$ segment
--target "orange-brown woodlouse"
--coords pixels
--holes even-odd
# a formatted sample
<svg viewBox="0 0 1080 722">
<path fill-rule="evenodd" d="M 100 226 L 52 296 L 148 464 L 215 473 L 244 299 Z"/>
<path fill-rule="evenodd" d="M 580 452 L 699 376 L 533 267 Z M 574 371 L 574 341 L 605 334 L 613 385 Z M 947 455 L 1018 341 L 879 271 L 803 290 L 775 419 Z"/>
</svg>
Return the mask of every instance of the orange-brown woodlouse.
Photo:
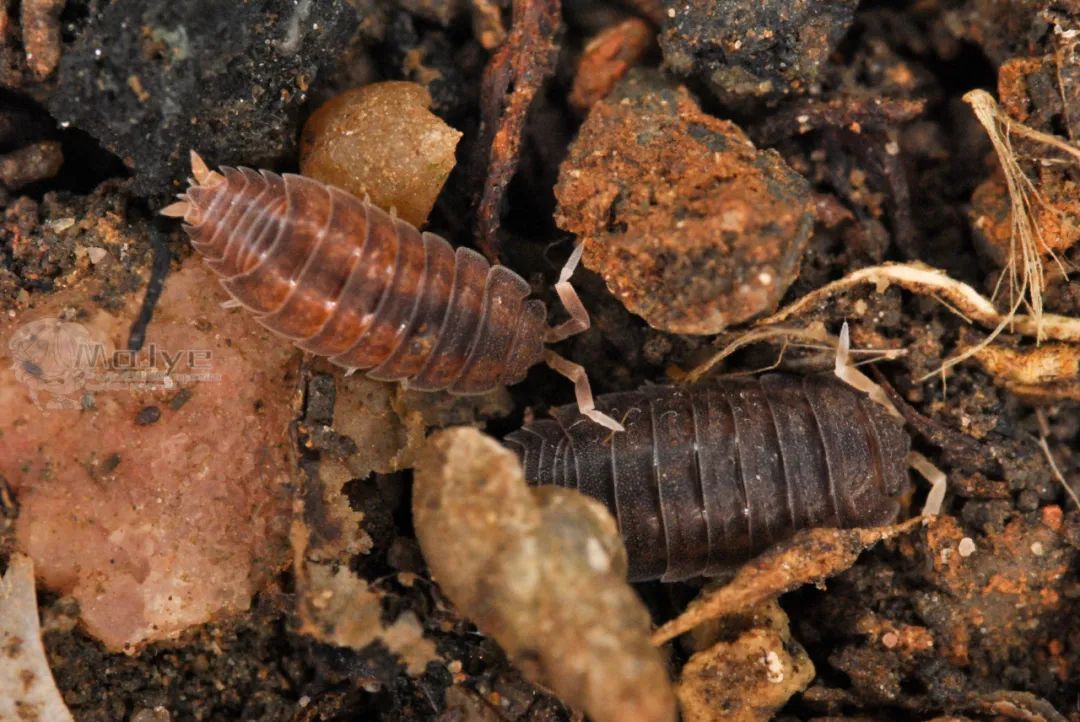
<svg viewBox="0 0 1080 722">
<path fill-rule="evenodd" d="M 630 580 L 662 578 L 665 582 L 719 574 L 804 528 L 874 526 L 893 520 L 899 511 L 898 497 L 907 486 L 907 454 L 910 441 L 901 423 L 864 394 L 834 379 L 771 374 L 755 379 L 729 379 L 687 388 L 658 386 L 598 396 L 597 407 L 625 423 L 625 433 L 612 434 L 587 422 L 571 408 L 555 408 L 552 419 L 539 420 L 507 436 L 505 442 L 521 457 L 527 481 L 571 487 L 602 501 L 615 517 L 628 552 Z"/>
<path fill-rule="evenodd" d="M 573 381 L 581 413 L 609 428 L 621 430 L 621 424 L 595 410 L 585 371 L 544 346 L 589 328 L 589 317 L 568 280 L 581 254 L 576 248 L 555 287 L 572 318 L 556 327 L 548 327 L 544 302 L 529 297 L 530 285 L 508 267 L 491 264 L 475 250 L 453 247 L 442 237 L 423 231 L 340 189 L 302 176 L 224 167 L 214 172 L 192 151 L 193 180 L 180 201 L 161 210 L 164 215 L 183 218 L 187 234 L 233 299 L 252 313 L 264 326 L 301 347 L 352 371 L 362 370 L 373 379 L 402 382 L 414 389 L 472 395 L 520 381 L 531 366 L 543 360 Z"/>
</svg>

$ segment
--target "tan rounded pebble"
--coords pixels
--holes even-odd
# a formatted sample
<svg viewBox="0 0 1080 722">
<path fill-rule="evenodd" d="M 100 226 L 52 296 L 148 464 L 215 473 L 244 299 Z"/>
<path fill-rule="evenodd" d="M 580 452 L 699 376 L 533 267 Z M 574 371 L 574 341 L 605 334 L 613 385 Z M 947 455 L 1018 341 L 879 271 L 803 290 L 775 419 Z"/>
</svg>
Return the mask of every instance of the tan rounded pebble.
<svg viewBox="0 0 1080 722">
<path fill-rule="evenodd" d="M 306 122 L 301 136 L 300 165 L 302 174 L 344 189 L 360 197 L 368 196 L 372 203 L 386 210 L 395 209 L 400 217 L 418 227 L 425 222 L 445 181 L 455 164 L 455 148 L 462 135 L 428 110 L 432 100 L 426 90 L 415 83 L 391 81 L 376 83 L 340 93 L 318 108 Z"/>
</svg>

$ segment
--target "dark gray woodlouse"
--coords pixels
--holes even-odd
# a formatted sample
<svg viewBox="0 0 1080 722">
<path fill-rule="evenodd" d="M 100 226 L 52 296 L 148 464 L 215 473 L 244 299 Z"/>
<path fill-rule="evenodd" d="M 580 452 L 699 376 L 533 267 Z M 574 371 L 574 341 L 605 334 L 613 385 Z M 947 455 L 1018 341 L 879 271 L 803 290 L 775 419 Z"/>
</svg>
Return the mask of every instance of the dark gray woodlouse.
<svg viewBox="0 0 1080 722">
<path fill-rule="evenodd" d="M 668 581 L 716 575 L 748 559 L 772 545 L 805 528 L 875 526 L 894 520 L 900 508 L 896 498 L 908 486 L 906 457 L 911 443 L 900 422 L 863 394 L 832 378 L 769 374 L 756 379 L 725 380 L 688 388 L 660 386 L 598 396 L 597 408 L 625 423 L 626 433 L 613 434 L 584 420 L 572 407 L 553 409 L 552 418 L 538 421 L 508 435 L 504 441 L 520 455 L 528 481 L 575 488 L 603 502 L 616 517 L 629 556 L 631 581 L 659 578 Z"/>
<path fill-rule="evenodd" d="M 529 297 L 530 285 L 507 266 L 492 265 L 476 251 L 453 247 L 442 237 L 424 232 L 341 189 L 301 176 L 226 167 L 212 172 L 197 154 L 191 153 L 194 180 L 179 201 L 162 210 L 163 215 L 182 218 L 191 241 L 235 301 L 254 314 L 261 324 L 308 351 L 353 371 L 361 370 L 373 379 L 402 382 L 415 389 L 473 395 L 522 380 L 530 367 L 543 361 L 573 381 L 581 412 L 604 427 L 622 430 L 619 424 L 595 410 L 585 371 L 544 346 L 589 328 L 589 317 L 568 280 L 580 257 L 580 248 L 572 254 L 555 287 L 572 318 L 556 327 L 547 326 L 545 303 Z"/>
</svg>

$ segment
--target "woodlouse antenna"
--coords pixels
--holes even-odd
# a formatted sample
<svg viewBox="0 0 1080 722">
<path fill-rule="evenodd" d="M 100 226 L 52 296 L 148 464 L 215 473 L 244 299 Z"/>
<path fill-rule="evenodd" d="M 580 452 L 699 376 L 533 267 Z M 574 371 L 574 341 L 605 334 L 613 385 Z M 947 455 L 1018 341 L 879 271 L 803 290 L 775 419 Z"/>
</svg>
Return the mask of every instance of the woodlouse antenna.
<svg viewBox="0 0 1080 722">
<path fill-rule="evenodd" d="M 591 324 L 590 317 L 579 296 L 569 280 L 580 261 L 583 251 L 583 244 L 578 243 L 561 270 L 555 289 L 564 307 L 571 316 L 567 321 L 548 329 L 545 335 L 545 342 L 554 343 L 589 329 Z"/>
<path fill-rule="evenodd" d="M 573 382 L 575 389 L 575 396 L 580 413 L 598 424 L 613 431 L 620 432 L 625 430 L 624 426 L 610 416 L 596 409 L 594 399 L 585 369 L 580 365 L 570 361 L 550 350 L 545 350 L 544 360 L 549 367 Z"/>
</svg>

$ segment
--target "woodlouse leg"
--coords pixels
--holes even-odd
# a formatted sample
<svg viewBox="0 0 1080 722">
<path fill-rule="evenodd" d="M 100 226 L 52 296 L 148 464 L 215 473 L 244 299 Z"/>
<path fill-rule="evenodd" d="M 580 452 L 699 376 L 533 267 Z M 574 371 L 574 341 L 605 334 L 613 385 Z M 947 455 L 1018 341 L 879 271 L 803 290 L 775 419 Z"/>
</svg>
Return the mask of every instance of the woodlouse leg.
<svg viewBox="0 0 1080 722">
<path fill-rule="evenodd" d="M 624 431 L 624 426 L 611 417 L 596 409 L 594 399 L 585 369 L 581 366 L 568 360 L 549 349 L 545 351 L 545 361 L 548 366 L 574 383 L 576 400 L 581 414 L 604 427 L 619 432 Z"/>
<path fill-rule="evenodd" d="M 589 314 L 569 280 L 580 261 L 584 245 L 579 243 L 571 254 L 561 271 L 555 289 L 565 309 L 570 314 L 571 318 L 556 326 L 549 328 L 545 335 L 545 343 L 554 343 L 589 329 L 591 324 Z"/>
</svg>

